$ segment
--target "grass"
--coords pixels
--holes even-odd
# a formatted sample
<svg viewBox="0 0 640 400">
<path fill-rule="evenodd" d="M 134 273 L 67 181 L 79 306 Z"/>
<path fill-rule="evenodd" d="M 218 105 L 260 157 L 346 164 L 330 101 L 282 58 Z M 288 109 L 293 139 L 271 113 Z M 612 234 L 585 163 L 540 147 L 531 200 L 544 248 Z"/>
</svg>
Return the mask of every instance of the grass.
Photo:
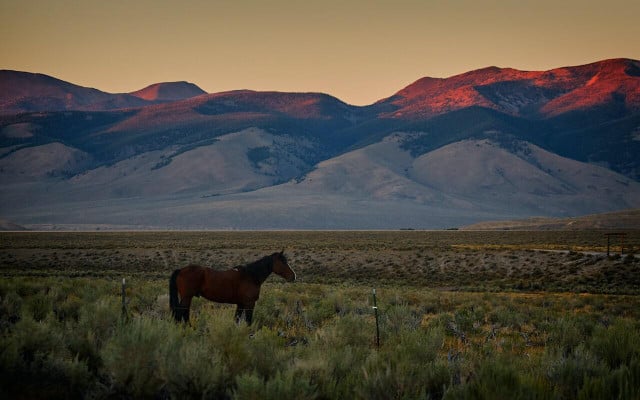
<svg viewBox="0 0 640 400">
<path fill-rule="evenodd" d="M 0 396 L 7 398 L 194 398 L 233 399 L 258 398 L 405 398 L 458 399 L 463 398 L 635 399 L 640 397 L 640 302 L 637 279 L 639 264 L 633 259 L 515 249 L 462 249 L 451 245 L 477 245 L 481 236 L 414 232 L 267 233 L 2 234 L 0 297 Z M 265 284 L 250 327 L 233 323 L 234 307 L 195 299 L 190 326 L 176 325 L 169 316 L 167 289 L 168 271 L 192 261 L 226 268 L 282 248 L 283 242 L 302 281 L 290 285 L 273 276 Z M 381 347 L 377 349 L 370 287 L 377 286 Z M 127 277 L 127 318 L 121 318 L 120 278 Z M 525 246 L 517 236 L 503 233 L 502 244 Z M 571 243 L 586 243 L 593 234 L 576 235 Z M 500 242 L 492 233 L 486 241 Z M 590 276 L 598 276 L 592 284 L 585 283 Z"/>
<path fill-rule="evenodd" d="M 97 277 L 136 276 L 159 279 L 168 275 L 173 269 L 192 263 L 223 269 L 250 262 L 284 247 L 302 282 L 311 283 L 392 286 L 398 285 L 469 291 L 539 291 L 636 294 L 640 293 L 640 259 L 630 256 L 606 256 L 597 252 L 606 241 L 602 232 L 404 232 L 164 232 L 112 233 L 5 233 L 0 235 L 0 274 L 7 276 L 42 276 Z M 631 231 L 627 239 L 627 251 L 637 248 L 640 243 L 640 231 Z"/>
</svg>

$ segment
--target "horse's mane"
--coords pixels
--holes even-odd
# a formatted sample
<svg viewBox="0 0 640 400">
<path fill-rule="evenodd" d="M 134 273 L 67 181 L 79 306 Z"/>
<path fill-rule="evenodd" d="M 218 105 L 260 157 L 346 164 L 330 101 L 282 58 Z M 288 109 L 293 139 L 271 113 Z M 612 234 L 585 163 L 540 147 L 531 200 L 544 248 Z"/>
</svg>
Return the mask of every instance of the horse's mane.
<svg viewBox="0 0 640 400">
<path fill-rule="evenodd" d="M 257 283 L 262 284 L 268 277 L 272 273 L 273 269 L 272 255 L 268 255 L 256 261 L 243 266 L 239 266 L 234 269 L 241 271 L 243 271 L 249 274 Z"/>
</svg>

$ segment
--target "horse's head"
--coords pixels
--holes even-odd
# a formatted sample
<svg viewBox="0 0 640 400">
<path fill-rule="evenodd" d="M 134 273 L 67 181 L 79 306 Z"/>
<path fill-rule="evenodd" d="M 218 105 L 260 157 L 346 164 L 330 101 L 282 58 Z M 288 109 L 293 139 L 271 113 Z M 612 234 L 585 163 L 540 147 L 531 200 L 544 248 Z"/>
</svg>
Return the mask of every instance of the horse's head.
<svg viewBox="0 0 640 400">
<path fill-rule="evenodd" d="M 296 281 L 296 274 L 289 265 L 287 260 L 284 254 L 284 250 L 281 252 L 272 254 L 273 272 L 278 275 L 290 282 Z"/>
</svg>

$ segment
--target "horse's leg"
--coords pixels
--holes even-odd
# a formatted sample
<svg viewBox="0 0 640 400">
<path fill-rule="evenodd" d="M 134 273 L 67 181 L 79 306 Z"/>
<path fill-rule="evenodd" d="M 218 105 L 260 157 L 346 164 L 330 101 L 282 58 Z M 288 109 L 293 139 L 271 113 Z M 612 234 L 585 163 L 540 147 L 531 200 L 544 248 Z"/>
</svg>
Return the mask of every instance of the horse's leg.
<svg viewBox="0 0 640 400">
<path fill-rule="evenodd" d="M 237 324 L 239 324 L 243 317 L 247 325 L 251 325 L 252 321 L 253 311 L 255 304 L 245 305 L 247 304 L 238 304 L 235 314 L 235 319 Z"/>
<path fill-rule="evenodd" d="M 180 307 L 180 312 L 178 320 L 182 319 L 181 320 L 187 323 L 189 322 L 190 310 L 190 306 L 192 298 L 193 297 L 186 297 L 181 300 L 179 307 Z"/>
<path fill-rule="evenodd" d="M 248 325 L 250 326 L 252 322 L 253 308 L 251 308 L 245 310 L 245 319 Z"/>
<path fill-rule="evenodd" d="M 245 311 L 242 305 L 238 304 L 237 307 L 235 314 L 235 320 L 236 324 L 239 324 Z"/>
</svg>

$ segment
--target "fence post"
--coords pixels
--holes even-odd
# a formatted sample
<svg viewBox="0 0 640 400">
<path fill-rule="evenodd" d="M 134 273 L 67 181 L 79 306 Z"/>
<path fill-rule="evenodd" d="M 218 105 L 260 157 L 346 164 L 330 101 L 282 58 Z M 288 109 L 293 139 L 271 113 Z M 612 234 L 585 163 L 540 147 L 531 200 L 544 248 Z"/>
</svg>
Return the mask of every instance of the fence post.
<svg viewBox="0 0 640 400">
<path fill-rule="evenodd" d="M 376 296 L 376 290 L 377 289 L 373 288 L 373 307 L 375 316 L 376 326 L 376 347 L 379 348 L 380 344 L 380 336 L 379 327 L 378 314 L 378 310 Z"/>
<path fill-rule="evenodd" d="M 606 233 L 605 235 L 607 238 L 607 254 L 608 258 L 610 256 L 611 238 L 612 236 L 616 238 L 619 238 L 620 244 L 620 255 L 622 256 L 624 255 L 624 251 L 625 243 L 626 233 L 622 232 L 617 232 L 619 233 Z"/>
<path fill-rule="evenodd" d="M 127 318 L 126 301 L 126 281 L 124 277 L 122 280 L 122 288 L 121 292 L 122 302 L 122 318 L 125 319 Z"/>
</svg>

